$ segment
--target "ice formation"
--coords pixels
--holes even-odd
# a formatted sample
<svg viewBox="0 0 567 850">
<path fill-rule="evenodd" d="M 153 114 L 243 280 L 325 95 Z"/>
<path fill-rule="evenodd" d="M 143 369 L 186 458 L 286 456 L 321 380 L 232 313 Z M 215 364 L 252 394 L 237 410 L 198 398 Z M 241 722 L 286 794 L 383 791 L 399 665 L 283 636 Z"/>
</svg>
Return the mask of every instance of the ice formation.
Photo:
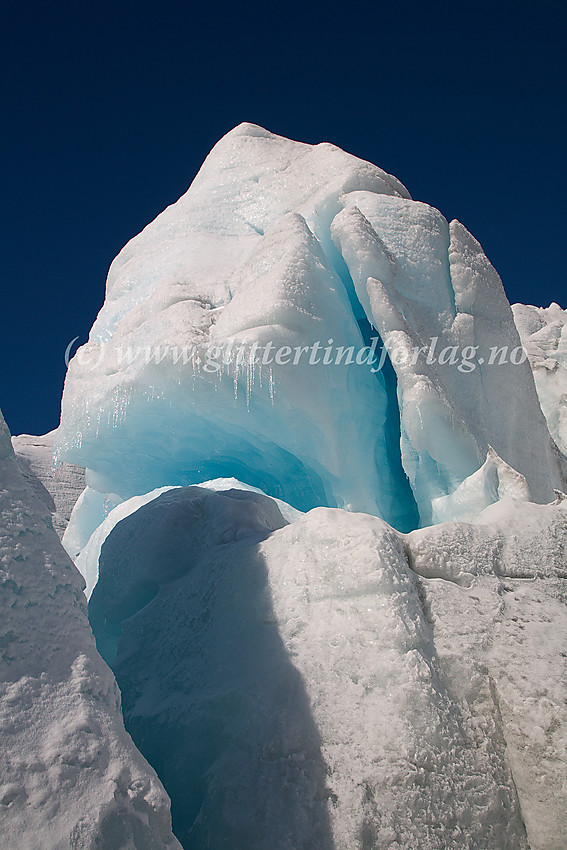
<svg viewBox="0 0 567 850">
<path fill-rule="evenodd" d="M 58 439 L 60 458 L 87 466 L 90 487 L 126 499 L 162 486 L 197 483 L 219 477 L 234 477 L 305 510 L 317 506 L 344 507 L 376 514 L 403 531 L 434 521 L 433 501 L 450 494 L 485 463 L 489 446 L 527 481 L 533 500 L 547 502 L 562 482 L 528 362 L 487 362 L 493 349 L 505 347 L 517 361 L 521 343 L 500 280 L 476 241 L 456 221 L 450 225 L 435 209 L 414 201 L 395 177 L 328 144 L 311 146 L 278 137 L 254 125 L 243 124 L 217 143 L 186 194 L 127 244 L 110 267 L 105 301 L 88 340 L 71 362 L 66 381 Z M 375 373 L 362 358 L 346 366 L 348 349 L 361 353 L 374 337 L 385 343 L 394 360 Z M 472 370 L 445 361 L 453 347 L 460 357 L 475 347 L 477 359 Z M 432 360 L 404 363 L 403 353 L 423 346 L 436 347 Z M 345 355 L 337 366 L 336 349 Z"/>
<path fill-rule="evenodd" d="M 558 304 L 552 303 L 548 309 L 516 304 L 512 309 L 524 345 L 529 356 L 542 409 L 552 436 L 563 455 L 567 455 L 567 311 L 561 309 Z"/>
<path fill-rule="evenodd" d="M 53 460 L 53 447 L 56 431 L 41 436 L 34 436 L 25 434 L 12 437 L 12 442 L 18 465 L 23 474 L 37 493 L 46 503 L 52 512 L 52 520 L 54 528 L 60 538 L 63 536 L 75 504 L 85 488 L 85 468 L 62 462 L 54 469 Z"/>
<path fill-rule="evenodd" d="M 68 370 L 55 444 L 56 476 L 46 473 L 47 438 L 15 438 L 23 479 L 0 421 L 1 527 L 3 673 L 0 720 L 10 735 L 0 800 L 10 850 L 33 847 L 120 850 L 179 846 L 169 827 L 168 792 L 174 833 L 186 850 L 563 850 L 567 845 L 567 500 L 564 493 L 567 471 L 565 311 L 508 305 L 500 280 L 476 240 L 462 226 L 412 198 L 395 177 L 328 144 L 305 146 L 244 123 L 216 144 L 188 192 L 127 245 L 112 264 L 103 308 Z M 75 572 L 50 528 L 50 512 L 80 573 Z M 121 724 L 116 684 L 101 655 L 117 677 L 128 738 Z M 84 588 L 98 651 L 86 626 Z"/>
<path fill-rule="evenodd" d="M 115 525 L 93 557 L 101 568 L 89 608 L 98 648 L 114 670 L 123 695 L 126 726 L 143 753 L 156 768 L 172 799 L 173 826 L 184 847 L 309 848 L 496 848 L 560 849 L 567 841 L 565 762 L 567 731 L 565 648 L 567 637 L 567 500 L 541 507 L 508 497 L 482 511 L 473 523 L 448 523 L 402 535 L 374 516 L 317 508 L 287 525 L 272 499 L 235 489 L 215 493 L 200 487 L 185 487 L 158 495 Z"/>
<path fill-rule="evenodd" d="M 168 798 L 154 772 L 133 745 L 122 724 L 120 697 L 113 675 L 97 653 L 87 617 L 82 578 L 62 548 L 53 529 L 49 507 L 38 497 L 39 481 L 35 485 L 21 473 L 12 450 L 9 433 L 0 412 L 0 721 L 0 843 L 5 850 L 54 850 L 58 848 L 102 848 L 148 850 L 180 848 L 171 831 Z"/>
<path fill-rule="evenodd" d="M 104 519 L 100 520 L 93 532 L 87 537 L 85 527 L 82 522 L 83 510 L 88 510 L 88 504 L 79 504 L 79 521 L 74 519 L 63 538 L 63 543 L 86 581 L 85 594 L 89 600 L 98 579 L 100 554 L 103 543 L 116 525 L 144 505 L 171 489 L 173 487 L 162 487 L 143 495 L 133 497 L 121 503 L 105 514 Z M 233 479 L 222 479 L 200 483 L 200 487 L 215 491 L 230 489 L 236 489 L 259 493 L 262 491 Z M 273 499 L 286 521 L 293 522 L 302 514 L 281 500 Z M 91 491 L 87 487 L 83 495 L 89 496 Z M 86 537 L 86 541 L 81 544 L 81 539 Z"/>
</svg>

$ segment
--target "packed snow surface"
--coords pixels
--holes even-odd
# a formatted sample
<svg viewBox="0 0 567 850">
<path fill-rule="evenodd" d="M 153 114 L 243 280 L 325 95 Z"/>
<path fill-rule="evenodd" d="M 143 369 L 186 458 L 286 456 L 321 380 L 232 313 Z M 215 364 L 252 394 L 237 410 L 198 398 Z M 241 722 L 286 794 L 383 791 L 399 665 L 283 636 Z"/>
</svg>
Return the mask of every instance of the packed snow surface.
<svg viewBox="0 0 567 850">
<path fill-rule="evenodd" d="M 120 708 L 120 696 L 114 677 L 97 652 L 88 622 L 82 579 L 61 546 L 52 525 L 50 508 L 37 494 L 41 485 L 22 475 L 12 449 L 9 432 L 0 413 L 0 738 L 0 844 L 4 850 L 94 850 L 99 847 L 108 850 L 172 850 L 180 845 L 171 832 L 168 798 L 153 770 L 136 749 L 124 729 Z"/>
<path fill-rule="evenodd" d="M 405 848 L 559 849 L 567 845 L 565 766 L 567 727 L 565 646 L 567 639 L 567 501 L 539 507 L 507 497 L 482 512 L 474 523 L 454 522 L 402 535 L 374 516 L 317 508 L 288 525 L 273 500 L 237 488 L 216 493 L 202 487 L 185 487 L 159 494 L 115 525 L 98 551 L 100 574 L 88 607 L 99 650 L 114 670 L 122 692 L 126 726 L 143 753 L 156 768 L 171 797 L 174 829 L 184 847 L 283 848 Z"/>
</svg>

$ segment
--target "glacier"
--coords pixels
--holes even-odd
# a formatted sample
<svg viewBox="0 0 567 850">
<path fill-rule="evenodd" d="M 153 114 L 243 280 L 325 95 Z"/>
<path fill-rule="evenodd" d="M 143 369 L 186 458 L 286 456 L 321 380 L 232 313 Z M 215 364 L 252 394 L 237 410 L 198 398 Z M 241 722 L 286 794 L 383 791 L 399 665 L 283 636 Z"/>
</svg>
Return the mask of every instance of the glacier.
<svg viewBox="0 0 567 850">
<path fill-rule="evenodd" d="M 217 142 L 186 194 L 127 244 L 110 266 L 104 306 L 67 370 L 59 429 L 44 437 L 10 436 L 0 419 L 1 562 L 0 715 L 7 756 L 0 768 L 0 816 L 9 850 L 188 848 L 248 850 L 562 850 L 567 844 L 567 552 L 566 311 L 509 304 L 497 273 L 472 235 L 427 204 L 413 200 L 398 179 L 328 143 L 308 145 L 283 138 L 253 124 L 241 124 Z"/>
</svg>

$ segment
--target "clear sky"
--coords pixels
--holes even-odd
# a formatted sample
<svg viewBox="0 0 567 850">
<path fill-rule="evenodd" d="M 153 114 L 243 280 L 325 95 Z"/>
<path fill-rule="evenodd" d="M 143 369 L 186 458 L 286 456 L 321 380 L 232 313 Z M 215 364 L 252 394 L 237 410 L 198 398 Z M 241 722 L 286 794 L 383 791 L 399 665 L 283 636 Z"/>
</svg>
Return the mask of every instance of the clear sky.
<svg viewBox="0 0 567 850">
<path fill-rule="evenodd" d="M 66 345 L 77 335 L 82 343 L 103 300 L 106 269 L 123 244 L 186 190 L 207 152 L 222 135 L 241 121 L 256 122 L 279 134 L 307 142 L 330 141 L 400 177 L 415 198 L 436 206 L 449 218 L 458 218 L 480 241 L 502 277 L 510 300 L 546 306 L 554 300 L 566 307 L 565 248 L 565 102 L 566 6 L 558 2 L 447 2 L 249 3 L 133 2 L 35 2 L 3 4 L 0 51 L 2 90 L 2 263 L 0 404 L 13 433 L 42 433 L 58 425 Z"/>
</svg>

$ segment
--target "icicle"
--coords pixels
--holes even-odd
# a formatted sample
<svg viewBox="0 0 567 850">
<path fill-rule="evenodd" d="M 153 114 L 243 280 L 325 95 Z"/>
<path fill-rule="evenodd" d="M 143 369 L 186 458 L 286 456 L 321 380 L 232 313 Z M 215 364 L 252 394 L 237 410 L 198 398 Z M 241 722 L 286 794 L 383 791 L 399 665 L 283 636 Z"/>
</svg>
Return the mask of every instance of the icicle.
<svg viewBox="0 0 567 850">
<path fill-rule="evenodd" d="M 275 387 L 272 367 L 270 365 L 269 372 L 269 390 L 271 402 L 272 406 L 274 406 L 275 392 Z"/>
<path fill-rule="evenodd" d="M 60 450 L 59 446 L 56 446 L 53 451 L 51 461 L 51 469 L 50 467 L 51 476 L 55 478 L 57 474 L 60 464 Z"/>
<path fill-rule="evenodd" d="M 247 362 L 246 371 L 246 402 L 247 412 L 250 412 L 250 402 L 251 398 L 252 384 L 253 364 L 249 358 Z"/>
</svg>

